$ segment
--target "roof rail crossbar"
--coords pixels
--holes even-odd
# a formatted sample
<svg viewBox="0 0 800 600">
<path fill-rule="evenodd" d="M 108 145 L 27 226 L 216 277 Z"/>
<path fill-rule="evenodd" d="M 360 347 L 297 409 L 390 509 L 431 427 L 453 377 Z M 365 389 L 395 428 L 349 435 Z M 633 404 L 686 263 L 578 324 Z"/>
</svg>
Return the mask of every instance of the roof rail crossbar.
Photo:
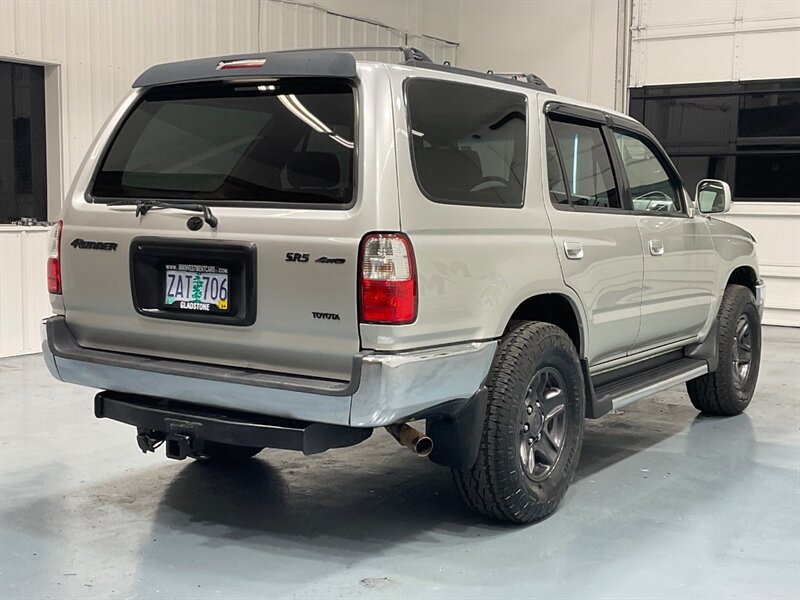
<svg viewBox="0 0 800 600">
<path fill-rule="evenodd" d="M 492 70 L 488 70 L 487 73 L 497 76 L 510 78 L 518 81 L 522 81 L 539 86 L 547 86 L 546 82 L 541 78 L 533 73 L 519 72 L 496 72 Z"/>
<path fill-rule="evenodd" d="M 389 51 L 402 52 L 405 62 L 433 62 L 429 56 L 417 48 L 408 46 L 345 46 L 343 47 L 307 48 L 275 51 L 282 53 L 303 52 L 343 51 L 348 52 L 371 51 Z"/>
</svg>

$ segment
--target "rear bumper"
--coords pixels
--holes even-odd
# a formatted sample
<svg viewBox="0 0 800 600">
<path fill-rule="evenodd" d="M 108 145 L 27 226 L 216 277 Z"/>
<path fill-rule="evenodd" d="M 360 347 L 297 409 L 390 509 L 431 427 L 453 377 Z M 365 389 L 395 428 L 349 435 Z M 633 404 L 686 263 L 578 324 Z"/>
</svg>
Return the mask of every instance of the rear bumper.
<svg viewBox="0 0 800 600">
<path fill-rule="evenodd" d="M 236 411 L 215 409 L 191 404 L 114 392 L 99 392 L 95 398 L 95 417 L 106 418 L 137 426 L 140 436 L 149 434 L 151 439 L 158 440 L 158 434 L 162 435 L 167 444 L 167 455 L 173 458 L 183 458 L 192 454 L 203 454 L 203 444 L 208 441 L 261 448 L 265 447 L 298 450 L 307 455 L 323 452 L 331 448 L 352 446 L 366 440 L 372 433 L 371 429 L 342 426 L 268 417 Z M 143 448 L 154 449 L 143 440 L 145 444 Z"/>
<path fill-rule="evenodd" d="M 192 403 L 198 405 L 290 419 L 355 427 L 378 427 L 434 412 L 452 412 L 477 391 L 488 373 L 496 346 L 496 341 L 469 343 L 419 351 L 388 354 L 359 354 L 354 357 L 351 381 L 344 382 L 193 363 L 84 348 L 78 345 L 62 315 L 43 320 L 43 351 L 45 361 L 52 375 L 65 382 L 120 392 Z"/>
</svg>

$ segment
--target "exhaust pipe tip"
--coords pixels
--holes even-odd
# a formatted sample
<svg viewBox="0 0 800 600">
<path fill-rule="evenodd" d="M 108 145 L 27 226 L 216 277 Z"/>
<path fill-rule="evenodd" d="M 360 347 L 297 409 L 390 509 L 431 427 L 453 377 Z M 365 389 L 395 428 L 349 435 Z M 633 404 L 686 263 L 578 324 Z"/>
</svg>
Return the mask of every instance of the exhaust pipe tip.
<svg viewBox="0 0 800 600">
<path fill-rule="evenodd" d="M 423 433 L 407 424 L 404 423 L 400 424 L 395 424 L 386 426 L 386 430 L 394 437 L 399 444 L 413 451 L 416 455 L 424 457 L 429 456 L 433 449 L 433 440 Z"/>
<path fill-rule="evenodd" d="M 425 457 L 430 455 L 433 449 L 433 440 L 429 437 L 424 435 L 418 439 L 415 444 L 413 450 L 418 456 Z"/>
</svg>

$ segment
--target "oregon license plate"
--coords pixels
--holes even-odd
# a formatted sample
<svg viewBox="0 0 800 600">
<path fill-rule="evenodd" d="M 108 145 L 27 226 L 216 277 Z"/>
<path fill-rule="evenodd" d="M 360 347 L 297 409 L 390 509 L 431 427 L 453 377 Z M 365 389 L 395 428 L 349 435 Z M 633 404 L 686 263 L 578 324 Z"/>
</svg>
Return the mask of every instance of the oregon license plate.
<svg viewBox="0 0 800 600">
<path fill-rule="evenodd" d="M 229 293 L 229 276 L 227 267 L 204 265 L 176 264 L 167 264 L 165 268 L 165 294 L 164 303 L 167 307 L 202 312 L 228 312 L 230 300 Z"/>
</svg>

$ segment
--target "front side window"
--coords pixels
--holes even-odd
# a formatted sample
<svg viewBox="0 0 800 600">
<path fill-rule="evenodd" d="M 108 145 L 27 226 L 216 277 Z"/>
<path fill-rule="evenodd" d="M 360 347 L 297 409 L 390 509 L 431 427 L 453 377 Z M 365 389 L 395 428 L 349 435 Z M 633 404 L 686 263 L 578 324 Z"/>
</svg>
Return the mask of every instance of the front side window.
<svg viewBox="0 0 800 600">
<path fill-rule="evenodd" d="M 551 120 L 550 125 L 566 172 L 568 194 L 572 205 L 578 207 L 601 208 L 621 208 L 620 197 L 612 169 L 610 158 L 599 126 L 556 120 Z"/>
<path fill-rule="evenodd" d="M 631 193 L 634 210 L 653 212 L 678 214 L 682 212 L 682 207 L 680 199 L 680 185 L 670 177 L 662 160 L 658 158 L 651 148 L 638 138 L 620 131 L 614 131 L 614 136 L 623 162 Z"/>
<path fill-rule="evenodd" d="M 422 79 L 410 79 L 406 87 L 412 162 L 419 187 L 429 199 L 441 203 L 504 207 L 521 207 L 523 202 L 527 146 L 525 95 L 484 87 L 445 81 Z"/>
<path fill-rule="evenodd" d="M 346 83 L 295 83 L 278 81 L 270 84 L 212 84 L 156 89 L 146 94 L 128 116 L 113 141 L 97 174 L 91 193 L 97 202 L 120 198 L 149 198 L 222 203 L 232 201 L 257 201 L 296 204 L 346 205 L 352 200 L 355 113 L 353 88 Z"/>
</svg>

